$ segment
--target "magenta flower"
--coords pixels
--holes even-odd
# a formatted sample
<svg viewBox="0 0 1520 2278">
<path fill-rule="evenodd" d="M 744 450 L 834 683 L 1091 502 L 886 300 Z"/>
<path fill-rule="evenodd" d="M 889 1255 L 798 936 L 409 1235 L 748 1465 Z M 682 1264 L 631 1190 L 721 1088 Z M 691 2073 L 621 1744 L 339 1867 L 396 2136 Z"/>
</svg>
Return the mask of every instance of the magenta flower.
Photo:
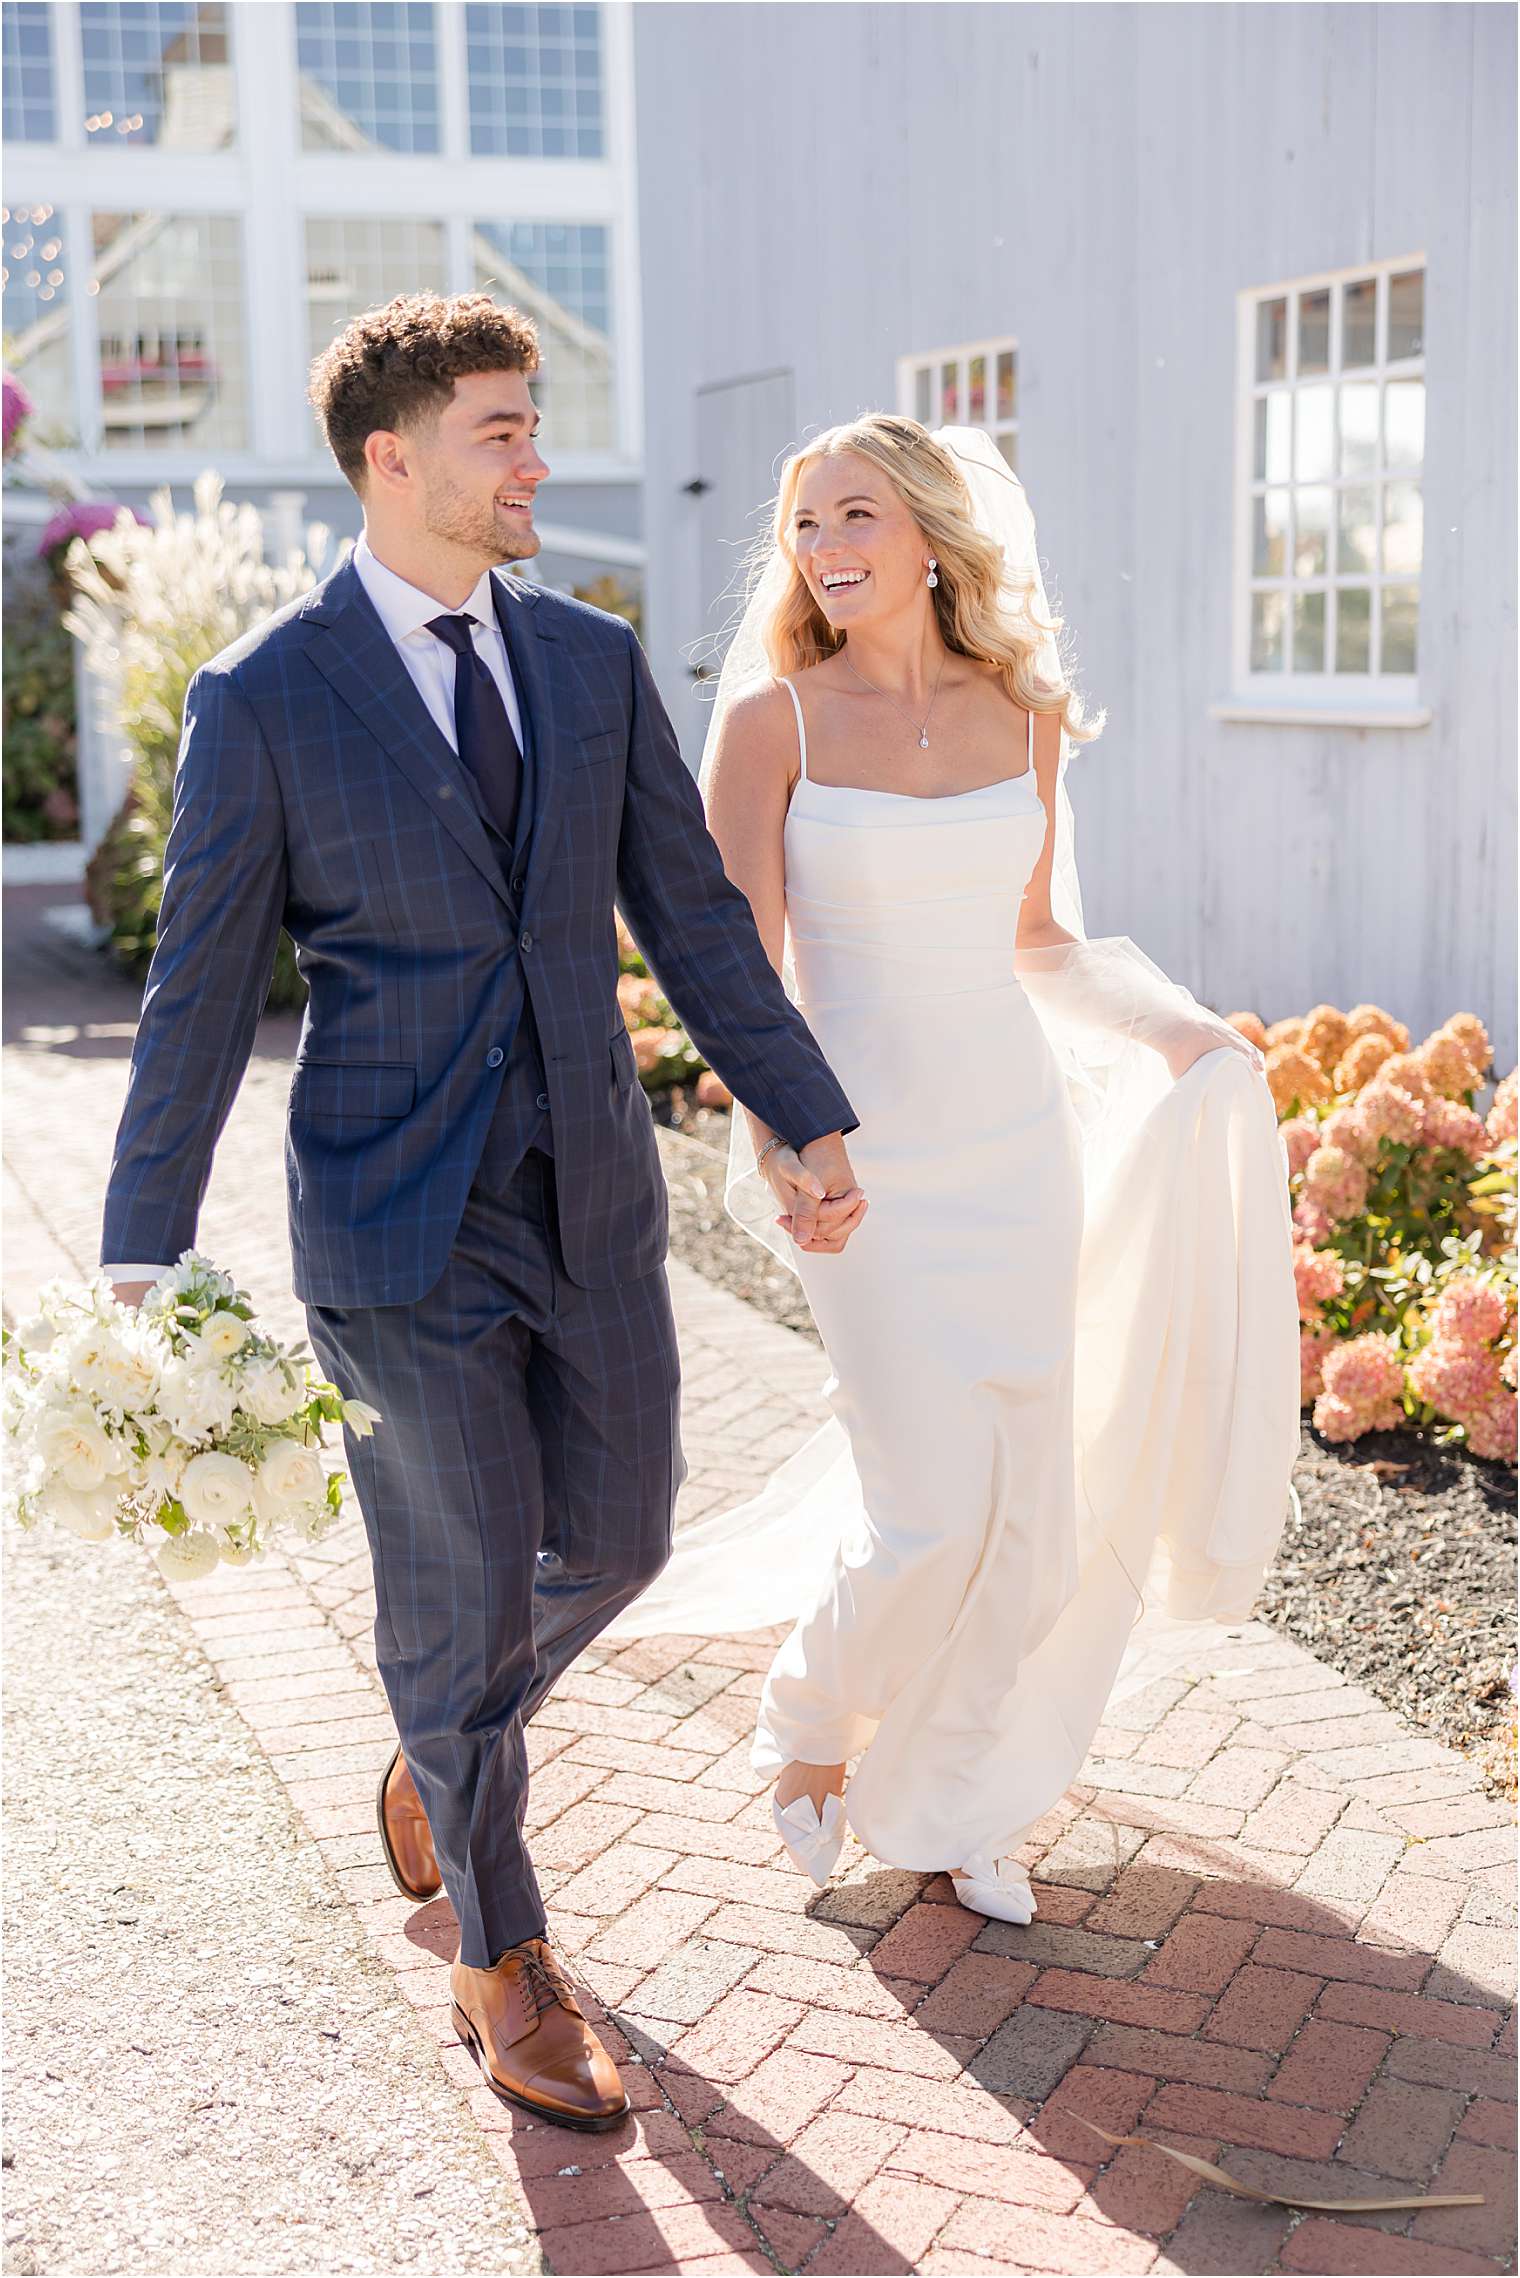
<svg viewBox="0 0 1520 2278">
<path fill-rule="evenodd" d="M 76 537 L 86 539 L 113 528 L 123 509 L 119 502 L 103 500 L 75 500 L 60 508 L 47 523 L 38 542 L 37 554 L 45 556 L 66 545 Z M 145 528 L 149 518 L 136 509 L 131 509 L 136 521 Z"/>
<path fill-rule="evenodd" d="M 3 452 L 8 456 L 22 426 L 34 409 L 33 401 L 25 388 L 8 372 L 3 375 L 3 423 L 0 427 L 0 438 L 3 442 Z"/>
</svg>

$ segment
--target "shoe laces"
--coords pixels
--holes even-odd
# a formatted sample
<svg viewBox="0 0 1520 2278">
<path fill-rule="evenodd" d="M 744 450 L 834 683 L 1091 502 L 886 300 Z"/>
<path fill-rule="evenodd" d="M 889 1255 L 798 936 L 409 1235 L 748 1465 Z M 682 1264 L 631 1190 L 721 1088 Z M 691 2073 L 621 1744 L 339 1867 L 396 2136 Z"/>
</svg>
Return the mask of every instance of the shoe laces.
<svg viewBox="0 0 1520 2278">
<path fill-rule="evenodd" d="M 576 2001 L 573 1987 L 562 1966 L 547 1944 L 525 1947 L 520 1964 L 519 1981 L 525 2006 L 531 2013 L 531 2022 L 535 2026 L 549 2009 L 559 2005 L 577 2017 L 582 2014 Z"/>
</svg>

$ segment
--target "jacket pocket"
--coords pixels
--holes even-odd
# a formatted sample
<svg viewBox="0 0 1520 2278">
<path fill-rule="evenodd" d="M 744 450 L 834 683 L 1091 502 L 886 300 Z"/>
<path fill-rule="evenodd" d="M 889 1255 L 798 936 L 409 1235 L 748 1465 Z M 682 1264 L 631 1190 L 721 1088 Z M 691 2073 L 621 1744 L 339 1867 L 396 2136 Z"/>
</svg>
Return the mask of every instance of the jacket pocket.
<svg viewBox="0 0 1520 2278">
<path fill-rule="evenodd" d="M 308 1060 L 299 1064 L 291 1096 L 292 1112 L 307 1118 L 341 1118 L 357 1120 L 398 1118 L 407 1114 L 415 1102 L 416 1070 L 411 1064 Z"/>
<path fill-rule="evenodd" d="M 627 746 L 627 732 L 625 728 L 596 730 L 581 736 L 576 741 L 575 764 L 579 766 L 620 756 L 625 753 Z"/>
<path fill-rule="evenodd" d="M 626 1029 L 622 1029 L 611 1039 L 610 1050 L 613 1071 L 619 1090 L 631 1089 L 638 1081 L 637 1063 L 631 1039 Z"/>
</svg>

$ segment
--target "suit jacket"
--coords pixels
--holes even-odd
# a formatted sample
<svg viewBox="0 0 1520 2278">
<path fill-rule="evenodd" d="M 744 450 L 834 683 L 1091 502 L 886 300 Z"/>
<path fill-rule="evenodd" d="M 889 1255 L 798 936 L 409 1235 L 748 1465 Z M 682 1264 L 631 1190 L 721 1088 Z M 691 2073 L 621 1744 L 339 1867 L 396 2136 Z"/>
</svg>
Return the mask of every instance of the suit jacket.
<svg viewBox="0 0 1520 2278">
<path fill-rule="evenodd" d="M 198 671 L 187 694 L 160 920 L 107 1194 L 102 1257 L 171 1260 L 192 1243 L 214 1150 L 251 1050 L 282 924 L 310 989 L 290 1098 L 286 1153 L 296 1294 L 309 1304 L 357 1306 L 414 1302 L 438 1280 L 450 1252 L 528 1002 L 543 1055 L 565 1269 L 581 1287 L 604 1287 L 654 1271 L 665 1255 L 668 1210 L 653 1129 L 616 995 L 615 901 L 693 1041 L 738 1097 L 795 1144 L 856 1124 L 849 1104 L 765 955 L 744 896 L 729 883 L 639 644 L 625 622 L 551 591 L 498 575 L 498 610 L 530 733 L 531 781 L 515 856 L 506 865 L 482 818 L 469 773 L 439 730 L 348 562 L 327 580 Z"/>
</svg>

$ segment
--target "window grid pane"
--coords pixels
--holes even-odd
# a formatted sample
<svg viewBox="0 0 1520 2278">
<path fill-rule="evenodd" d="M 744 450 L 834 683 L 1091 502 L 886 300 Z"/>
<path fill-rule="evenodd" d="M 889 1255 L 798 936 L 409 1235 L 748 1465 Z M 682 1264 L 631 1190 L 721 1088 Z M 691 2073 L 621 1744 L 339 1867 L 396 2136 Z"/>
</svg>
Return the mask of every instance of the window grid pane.
<svg viewBox="0 0 1520 2278">
<path fill-rule="evenodd" d="M 1017 349 L 1010 344 L 996 341 L 913 359 L 902 366 L 900 407 L 926 426 L 964 424 L 978 427 L 995 442 L 1007 464 L 1017 472 L 1017 416 L 1018 390 Z"/>
<path fill-rule="evenodd" d="M 1412 673 L 1415 667 L 1422 540 L 1421 492 L 1425 418 L 1425 379 L 1408 370 L 1423 348 L 1423 271 L 1380 271 L 1330 285 L 1289 291 L 1258 302 L 1251 329 L 1253 421 L 1248 572 L 1250 579 L 1249 670 L 1312 677 Z M 1397 377 L 1384 372 L 1396 360 Z"/>
<path fill-rule="evenodd" d="M 439 222 L 354 217 L 310 217 L 305 224 L 309 355 L 314 359 L 355 315 L 404 293 L 448 290 L 444 226 Z M 325 441 L 316 429 L 317 445 L 325 451 Z"/>
<path fill-rule="evenodd" d="M 465 7 L 471 150 L 476 155 L 598 159 L 604 155 L 603 98 L 600 12 L 597 6 L 498 5 L 472 0 Z"/>
<path fill-rule="evenodd" d="M 238 449 L 248 446 L 247 397 L 241 223 L 231 216 L 96 212 L 92 217 L 94 268 L 90 289 L 97 299 L 103 445 L 107 450 L 202 446 Z"/>
<path fill-rule="evenodd" d="M 532 388 L 545 420 L 547 443 L 574 450 L 607 450 L 616 443 L 612 367 L 609 230 L 600 224 L 512 224 L 477 222 L 473 237 L 476 287 L 510 301 L 532 317 L 539 331 L 543 367 Z"/>
<path fill-rule="evenodd" d="M 55 208 L 44 202 L 13 202 L 0 207 L 0 224 L 3 228 L 3 318 L 7 367 L 23 384 L 34 402 L 39 440 L 53 442 L 75 441 L 69 293 L 71 270 L 62 225 Z"/>
<path fill-rule="evenodd" d="M 295 15 L 302 147 L 309 150 L 376 151 L 431 154 L 440 150 L 440 96 L 433 7 L 425 0 L 297 0 Z"/>
<path fill-rule="evenodd" d="M 5 141 L 52 141 L 56 135 L 56 106 L 51 30 L 52 9 L 46 0 L 4 0 L 3 17 L 3 132 Z"/>
<path fill-rule="evenodd" d="M 123 4 L 106 4 L 106 0 L 82 0 L 79 13 L 87 139 L 95 147 L 159 147 L 190 152 L 223 149 L 234 141 L 235 121 L 226 9 L 218 0 L 123 0 Z"/>
</svg>

